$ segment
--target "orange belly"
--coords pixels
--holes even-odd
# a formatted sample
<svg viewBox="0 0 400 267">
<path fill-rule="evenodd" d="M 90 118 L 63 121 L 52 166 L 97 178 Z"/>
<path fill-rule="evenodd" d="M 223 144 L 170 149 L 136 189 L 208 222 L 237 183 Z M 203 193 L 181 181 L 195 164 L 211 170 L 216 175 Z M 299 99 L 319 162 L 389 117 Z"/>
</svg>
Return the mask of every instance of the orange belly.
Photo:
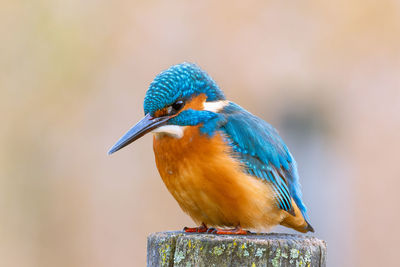
<svg viewBox="0 0 400 267">
<path fill-rule="evenodd" d="M 212 138 L 199 134 L 199 127 L 186 127 L 183 137 L 178 139 L 167 135 L 159 135 L 154 137 L 154 150 L 157 167 L 164 182 L 170 192 L 177 201 L 182 209 L 191 216 L 194 221 L 199 224 L 203 222 L 208 226 L 223 227 L 234 227 L 240 225 L 245 229 L 258 230 L 267 230 L 272 226 L 279 224 L 286 215 L 274 202 L 272 190 L 268 184 L 243 172 L 238 161 L 229 156 L 231 151 L 229 147 L 223 140 L 221 135 L 217 134 Z"/>
</svg>

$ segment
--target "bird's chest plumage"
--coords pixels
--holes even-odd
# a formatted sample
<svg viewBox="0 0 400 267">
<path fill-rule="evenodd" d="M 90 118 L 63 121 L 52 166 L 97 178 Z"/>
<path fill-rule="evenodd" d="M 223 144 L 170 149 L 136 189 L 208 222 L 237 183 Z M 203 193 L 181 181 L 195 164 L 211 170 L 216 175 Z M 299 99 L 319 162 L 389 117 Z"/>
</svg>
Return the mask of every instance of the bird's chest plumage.
<svg viewBox="0 0 400 267">
<path fill-rule="evenodd" d="M 170 192 L 178 202 L 182 209 L 186 212 L 198 223 L 204 222 L 209 225 L 220 226 L 234 226 L 239 224 L 253 228 L 258 224 L 256 217 L 260 217 L 258 221 L 263 220 L 260 216 L 273 207 L 270 189 L 266 184 L 244 173 L 238 161 L 230 156 L 231 151 L 229 147 L 224 141 L 222 135 L 218 133 L 211 137 L 199 133 L 199 127 L 187 127 L 184 131 L 184 135 L 180 138 L 175 138 L 167 135 L 154 137 L 154 150 L 157 167 L 164 182 Z"/>
</svg>

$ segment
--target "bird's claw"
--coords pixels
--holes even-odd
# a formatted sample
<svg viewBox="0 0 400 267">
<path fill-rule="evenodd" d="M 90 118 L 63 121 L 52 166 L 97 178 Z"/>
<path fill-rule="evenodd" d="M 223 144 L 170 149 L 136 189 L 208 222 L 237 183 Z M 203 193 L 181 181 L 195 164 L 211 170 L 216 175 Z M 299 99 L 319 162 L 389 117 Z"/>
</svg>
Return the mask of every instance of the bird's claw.
<svg viewBox="0 0 400 267">
<path fill-rule="evenodd" d="M 212 234 L 216 234 L 217 230 L 218 229 L 211 227 L 213 228 L 208 228 L 207 233 Z"/>
<path fill-rule="evenodd" d="M 226 229 L 212 228 L 208 228 L 207 233 L 211 234 L 224 235 L 246 235 L 250 233 L 249 231 L 243 230 L 240 226 L 233 229 Z"/>
<path fill-rule="evenodd" d="M 208 231 L 208 229 L 203 223 L 201 226 L 197 227 L 189 228 L 191 227 L 184 227 L 183 231 L 187 233 L 203 233 Z"/>
</svg>

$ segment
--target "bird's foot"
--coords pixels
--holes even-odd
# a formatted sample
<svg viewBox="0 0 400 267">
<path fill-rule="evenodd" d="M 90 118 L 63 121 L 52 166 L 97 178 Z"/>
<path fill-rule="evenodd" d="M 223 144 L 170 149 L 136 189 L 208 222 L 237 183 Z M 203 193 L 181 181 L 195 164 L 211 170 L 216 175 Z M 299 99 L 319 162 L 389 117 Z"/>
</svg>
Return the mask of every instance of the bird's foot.
<svg viewBox="0 0 400 267">
<path fill-rule="evenodd" d="M 217 234 L 226 235 L 246 235 L 250 233 L 249 231 L 243 230 L 241 226 L 239 226 L 233 229 L 225 229 L 213 228 L 209 228 L 207 231 L 207 233 Z"/>
<path fill-rule="evenodd" d="M 198 227 L 188 228 L 190 227 L 184 227 L 184 229 L 183 230 L 187 233 L 202 233 L 207 232 L 209 228 L 207 228 L 207 227 L 203 222 L 202 225 Z"/>
</svg>

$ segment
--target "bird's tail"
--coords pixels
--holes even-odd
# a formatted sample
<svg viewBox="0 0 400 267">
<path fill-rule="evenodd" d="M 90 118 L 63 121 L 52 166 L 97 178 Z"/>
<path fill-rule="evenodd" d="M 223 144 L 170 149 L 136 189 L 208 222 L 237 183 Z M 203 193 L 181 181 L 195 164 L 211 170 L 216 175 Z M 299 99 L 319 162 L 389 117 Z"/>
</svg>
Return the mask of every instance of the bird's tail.
<svg viewBox="0 0 400 267">
<path fill-rule="evenodd" d="M 287 215 L 281 223 L 281 225 L 291 228 L 303 233 L 311 232 L 315 232 L 313 228 L 310 224 L 303 216 L 300 210 L 294 201 L 292 199 L 292 203 L 294 210 L 294 216 L 291 214 L 286 212 Z"/>
</svg>

